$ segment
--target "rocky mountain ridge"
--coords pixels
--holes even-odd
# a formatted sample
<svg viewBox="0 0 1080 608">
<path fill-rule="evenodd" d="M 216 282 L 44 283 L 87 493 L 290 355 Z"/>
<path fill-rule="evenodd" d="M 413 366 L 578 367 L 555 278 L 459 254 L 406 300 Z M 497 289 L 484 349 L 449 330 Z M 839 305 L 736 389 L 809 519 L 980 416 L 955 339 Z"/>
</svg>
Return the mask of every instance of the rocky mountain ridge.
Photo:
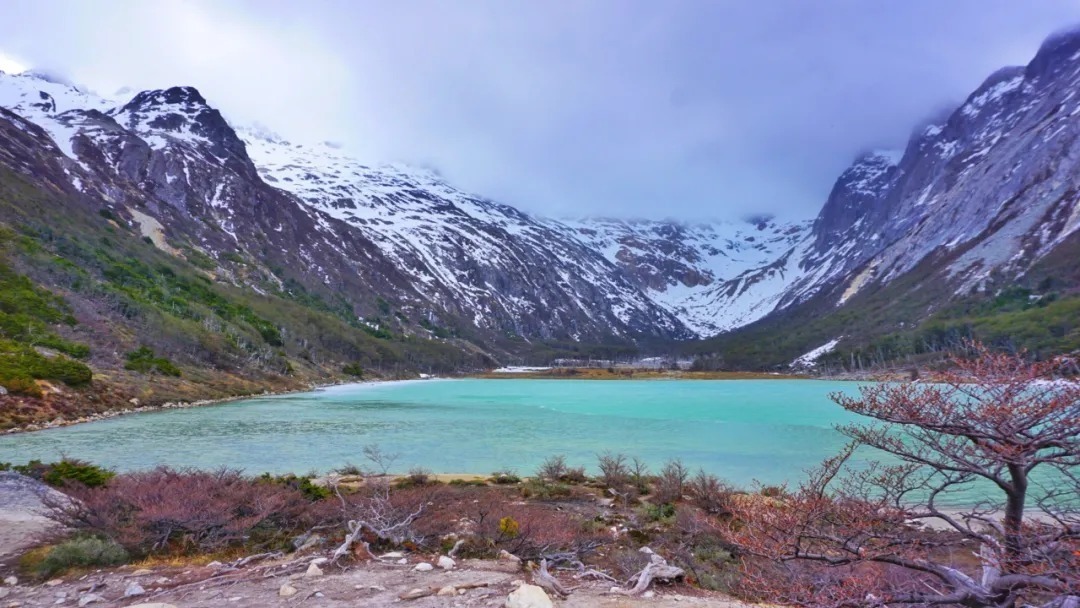
<svg viewBox="0 0 1080 608">
<path fill-rule="evenodd" d="M 685 224 L 673 221 L 543 218 L 457 189 L 433 172 L 403 165 L 367 166 L 331 144 L 292 144 L 264 129 L 236 129 L 191 86 L 141 92 L 125 102 L 104 99 L 39 75 L 0 75 L 0 105 L 44 128 L 73 188 L 138 228 L 160 248 L 178 256 L 211 258 L 215 279 L 255 291 L 301 289 L 349 308 L 364 325 L 441 339 L 605 342 L 682 340 L 736 330 L 770 316 L 818 315 L 859 305 L 861 295 L 896 286 L 948 286 L 920 315 L 928 315 L 950 298 L 990 292 L 1023 277 L 1030 267 L 1075 237 L 1080 224 L 1079 185 L 1080 34 L 1070 32 L 1048 40 L 1028 66 L 999 69 L 945 119 L 918 128 L 903 151 L 874 151 L 861 156 L 839 178 L 815 221 L 786 223 L 760 216 L 744 223 Z M 817 338 L 835 345 L 838 335 Z"/>
<path fill-rule="evenodd" d="M 90 175 L 72 177 L 75 186 L 98 193 L 100 185 L 119 179 L 150 194 L 157 204 L 133 210 L 132 222 L 145 218 L 150 230 L 182 241 L 215 259 L 236 255 L 308 276 L 293 277 L 309 287 L 344 293 L 350 299 L 374 286 L 377 297 L 358 313 L 378 324 L 375 299 L 435 327 L 471 325 L 476 331 L 535 339 L 591 340 L 651 338 L 684 339 L 729 328 L 767 313 L 767 307 L 751 305 L 728 313 L 728 304 L 744 291 L 745 272 L 767 265 L 795 243 L 806 226 L 782 226 L 773 222 L 684 226 L 675 222 L 617 222 L 612 220 L 564 222 L 538 217 L 458 190 L 431 172 L 402 165 L 367 167 L 329 145 L 293 145 L 265 130 L 235 129 L 191 86 L 141 92 L 125 104 L 101 99 L 65 84 L 30 75 L 0 76 L 0 103 L 48 130 L 63 154 Z M 222 274 L 257 289 L 282 279 L 264 272 L 242 276 L 222 262 Z M 309 217 L 274 223 L 265 220 L 283 209 L 294 215 L 298 203 Z M 775 286 L 757 300 L 774 297 Z M 108 194 L 106 203 L 125 205 Z M 264 246 L 262 233 L 275 245 Z"/>
</svg>

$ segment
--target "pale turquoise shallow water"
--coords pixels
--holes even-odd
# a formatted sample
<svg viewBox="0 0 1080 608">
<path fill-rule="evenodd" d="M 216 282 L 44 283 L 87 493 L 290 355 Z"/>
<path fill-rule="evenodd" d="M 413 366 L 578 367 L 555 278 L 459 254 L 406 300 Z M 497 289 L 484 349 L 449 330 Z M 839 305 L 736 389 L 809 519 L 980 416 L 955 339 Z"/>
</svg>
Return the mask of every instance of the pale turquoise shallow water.
<svg viewBox="0 0 1080 608">
<path fill-rule="evenodd" d="M 488 380 L 426 380 L 422 381 L 341 386 L 310 393 L 245 400 L 207 407 L 132 415 L 65 428 L 0 437 L 0 461 L 23 462 L 31 459 L 56 460 L 62 453 L 124 471 L 163 464 L 200 467 L 233 466 L 255 473 L 325 471 L 349 462 L 362 463 L 361 447 L 374 443 L 400 455 L 396 469 L 421 466 L 437 472 L 486 473 L 509 467 L 527 475 L 550 454 L 564 453 L 571 464 L 594 466 L 596 453 L 608 450 L 639 456 L 657 468 L 668 458 L 679 458 L 742 486 L 756 479 L 767 484 L 798 480 L 806 468 L 835 453 L 845 441 L 831 426 L 857 418 L 830 401 L 829 392 L 857 393 L 856 383 L 797 380 L 656 381 Z"/>
</svg>

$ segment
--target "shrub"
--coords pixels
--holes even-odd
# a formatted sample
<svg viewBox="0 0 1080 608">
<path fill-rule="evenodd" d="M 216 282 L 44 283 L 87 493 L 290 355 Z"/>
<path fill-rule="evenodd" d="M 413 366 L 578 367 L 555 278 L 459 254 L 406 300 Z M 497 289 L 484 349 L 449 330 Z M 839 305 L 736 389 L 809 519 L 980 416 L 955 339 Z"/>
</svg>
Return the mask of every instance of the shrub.
<svg viewBox="0 0 1080 608">
<path fill-rule="evenodd" d="M 466 480 L 462 479 L 453 479 L 448 482 L 449 486 L 464 487 L 483 487 L 488 485 L 486 481 L 479 479 Z"/>
<path fill-rule="evenodd" d="M 555 482 L 560 480 L 567 474 L 567 468 L 565 456 L 561 455 L 551 456 L 541 464 L 536 473 L 536 477 L 541 480 L 551 482 Z"/>
<path fill-rule="evenodd" d="M 587 482 L 589 480 L 584 467 L 569 467 L 561 479 L 569 483 L 578 484 Z"/>
<path fill-rule="evenodd" d="M 358 378 L 362 378 L 364 375 L 364 370 L 362 366 L 358 363 L 350 363 L 343 366 L 342 371 L 344 374 Z"/>
<path fill-rule="evenodd" d="M 76 482 L 86 487 L 99 487 L 104 485 L 116 475 L 112 471 L 80 460 L 65 458 L 58 462 L 52 463 L 44 463 L 39 460 L 33 460 L 24 465 L 15 466 L 14 469 L 21 474 L 43 481 L 48 484 L 59 488 L 70 482 Z"/>
<path fill-rule="evenodd" d="M 627 484 L 630 476 L 630 472 L 627 466 L 627 460 L 625 455 L 606 452 L 598 456 L 598 467 L 600 471 L 600 475 L 599 480 L 606 486 L 611 488 L 620 489 Z"/>
<path fill-rule="evenodd" d="M 672 521 L 676 514 L 676 507 L 671 503 L 664 503 L 659 505 L 647 504 L 642 507 L 642 515 L 649 521 Z"/>
<path fill-rule="evenodd" d="M 520 490 L 522 497 L 543 500 L 549 500 L 568 497 L 572 495 L 572 490 L 570 486 L 563 483 L 551 483 L 538 479 L 531 479 L 522 484 Z"/>
<path fill-rule="evenodd" d="M 667 462 L 656 479 L 654 497 L 657 503 L 674 503 L 683 497 L 689 474 L 688 470 L 681 460 L 675 459 Z"/>
<path fill-rule="evenodd" d="M 364 472 L 361 467 L 353 463 L 347 463 L 333 470 L 334 473 L 344 476 L 363 476 Z"/>
<path fill-rule="evenodd" d="M 520 533 L 520 525 L 514 518 L 507 516 L 500 519 L 499 522 L 498 529 L 501 536 L 511 539 L 516 538 Z"/>
<path fill-rule="evenodd" d="M 630 466 L 630 482 L 635 488 L 638 493 L 642 495 L 647 495 L 650 493 L 649 480 L 649 467 L 644 461 L 637 457 L 633 457 Z"/>
<path fill-rule="evenodd" d="M 280 485 L 300 492 L 304 497 L 310 501 L 317 501 L 331 496 L 331 489 L 312 483 L 313 476 L 299 476 L 290 473 L 286 475 L 274 476 L 268 473 L 264 473 L 258 478 L 261 482 Z"/>
<path fill-rule="evenodd" d="M 53 380 L 61 381 L 70 386 L 79 386 L 89 383 L 92 379 L 92 371 L 86 365 L 63 356 L 47 357 L 31 347 L 18 344 L 12 341 L 0 339 L 0 383 L 11 392 L 40 397 L 40 390 L 30 385 L 34 379 Z"/>
<path fill-rule="evenodd" d="M 421 467 L 413 467 L 407 474 L 396 482 L 395 486 L 402 489 L 406 488 L 424 486 L 433 483 L 432 475 L 430 471 Z"/>
<path fill-rule="evenodd" d="M 64 488 L 75 500 L 48 500 L 50 518 L 72 529 L 113 540 L 135 556 L 169 553 L 179 554 L 218 551 L 232 547 L 263 549 L 289 547 L 288 539 L 298 530 L 310 527 L 313 512 L 309 502 L 299 490 L 279 484 L 270 484 L 245 477 L 236 470 L 224 469 L 210 472 L 183 470 L 161 467 L 150 471 L 117 475 L 104 486 L 93 488 L 69 486 Z"/>
<path fill-rule="evenodd" d="M 43 578 L 48 578 L 65 571 L 75 568 L 104 567 L 121 565 L 129 562 L 129 554 L 123 547 L 114 542 L 94 537 L 83 537 L 65 541 L 51 548 L 36 568 L 36 574 Z"/>
<path fill-rule="evenodd" d="M 14 377 L 6 379 L 0 378 L 0 386 L 3 386 L 11 395 L 39 398 L 43 397 L 43 392 L 39 385 L 32 378 L 26 377 Z"/>
<path fill-rule="evenodd" d="M 77 482 L 87 487 L 99 487 L 104 485 L 115 476 L 114 472 L 85 462 L 69 459 L 65 459 L 53 464 L 46 473 L 42 476 L 42 480 L 52 486 L 61 486 L 70 481 Z"/>
<path fill-rule="evenodd" d="M 509 485 L 521 483 L 521 478 L 517 475 L 515 471 L 508 469 L 504 470 L 493 472 L 490 481 L 493 483 L 500 485 Z"/>
<path fill-rule="evenodd" d="M 169 376 L 178 377 L 181 375 L 181 371 L 172 362 L 165 358 L 156 356 L 153 350 L 148 347 L 144 346 L 134 351 L 127 353 L 126 357 L 127 361 L 124 367 L 125 369 L 142 373 L 158 373 Z"/>
<path fill-rule="evenodd" d="M 726 485 L 715 476 L 708 474 L 703 470 L 699 470 L 695 477 L 689 481 L 687 489 L 689 494 L 696 505 L 707 513 L 715 515 L 728 512 L 727 501 L 732 492 L 731 488 Z"/>
<path fill-rule="evenodd" d="M 780 486 L 765 486 L 760 489 L 760 495 L 771 498 L 779 498 L 785 495 L 786 491 L 784 487 Z"/>
</svg>

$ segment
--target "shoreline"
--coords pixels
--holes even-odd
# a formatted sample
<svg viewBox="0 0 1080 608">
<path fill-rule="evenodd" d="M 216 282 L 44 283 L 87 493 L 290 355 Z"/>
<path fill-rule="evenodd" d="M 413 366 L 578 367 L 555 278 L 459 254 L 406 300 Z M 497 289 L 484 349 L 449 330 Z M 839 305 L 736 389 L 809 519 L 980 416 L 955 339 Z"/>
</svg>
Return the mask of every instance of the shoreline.
<svg viewBox="0 0 1080 608">
<path fill-rule="evenodd" d="M 157 405 L 138 406 L 101 412 L 73 419 L 58 418 L 47 422 L 33 423 L 4 430 L 0 435 L 9 435 L 36 432 L 94 422 L 98 422 L 122 416 L 176 409 L 190 409 L 223 404 L 236 401 L 308 393 L 334 387 L 395 382 L 405 382 L 421 379 L 395 379 L 391 380 L 373 379 L 354 382 L 334 382 L 313 384 L 305 388 L 280 391 L 266 391 L 259 393 L 198 400 L 189 402 L 167 402 Z"/>
</svg>

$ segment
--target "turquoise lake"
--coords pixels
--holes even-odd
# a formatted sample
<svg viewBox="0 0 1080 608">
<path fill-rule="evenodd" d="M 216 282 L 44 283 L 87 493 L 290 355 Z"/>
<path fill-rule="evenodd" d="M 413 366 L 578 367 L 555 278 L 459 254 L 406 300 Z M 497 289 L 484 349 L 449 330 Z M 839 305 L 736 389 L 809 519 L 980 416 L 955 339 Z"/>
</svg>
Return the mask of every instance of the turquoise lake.
<svg viewBox="0 0 1080 608">
<path fill-rule="evenodd" d="M 486 473 L 507 468 L 529 475 L 548 455 L 565 454 L 570 464 L 593 468 L 597 453 L 608 450 L 642 458 L 656 470 L 669 458 L 679 458 L 695 469 L 700 467 L 735 484 L 797 482 L 804 470 L 838 451 L 845 441 L 831 426 L 857 418 L 830 401 L 830 392 L 858 393 L 857 383 L 802 380 L 637 381 L 517 380 L 463 379 L 345 385 L 309 393 L 251 399 L 198 408 L 138 414 L 40 432 L 0 436 L 0 461 L 55 460 L 63 454 L 121 470 L 141 469 L 160 465 L 210 467 L 226 465 L 252 472 L 324 472 L 349 462 L 364 464 L 361 449 L 371 443 L 400 456 L 394 468 L 403 471 L 415 466 L 446 473 Z"/>
</svg>

